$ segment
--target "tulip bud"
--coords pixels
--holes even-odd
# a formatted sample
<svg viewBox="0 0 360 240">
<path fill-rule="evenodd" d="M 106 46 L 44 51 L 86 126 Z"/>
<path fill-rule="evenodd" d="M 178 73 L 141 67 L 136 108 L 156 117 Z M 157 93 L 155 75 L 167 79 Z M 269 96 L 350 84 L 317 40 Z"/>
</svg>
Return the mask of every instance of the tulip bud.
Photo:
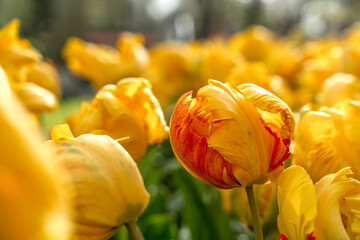
<svg viewBox="0 0 360 240">
<path fill-rule="evenodd" d="M 288 106 L 278 98 L 264 89 L 252 84 L 246 84 L 240 85 L 236 88 L 231 88 L 217 81 L 210 80 L 208 85 L 199 90 L 196 98 L 191 99 L 191 92 L 184 94 L 177 102 L 170 123 L 170 140 L 175 154 L 183 166 L 194 176 L 207 183 L 220 188 L 231 188 L 241 186 L 245 187 L 254 184 L 266 182 L 270 176 L 274 180 L 283 169 L 283 162 L 290 156 L 289 147 L 294 127 L 294 118 Z"/>
<path fill-rule="evenodd" d="M 55 127 L 52 132 L 52 140 L 48 143 L 55 146 L 57 150 L 57 166 L 66 178 L 62 183 L 63 187 L 67 190 L 69 202 L 73 211 L 74 232 L 73 239 L 107 239 L 117 231 L 119 227 L 128 222 L 136 220 L 142 213 L 145 209 L 149 201 L 149 195 L 145 188 L 141 175 L 136 164 L 122 146 L 108 136 L 102 135 L 85 134 L 74 139 L 67 125 L 63 124 Z"/>
<path fill-rule="evenodd" d="M 122 142 L 123 147 L 128 151 L 134 160 L 139 160 L 146 151 L 147 145 L 158 144 L 167 137 L 168 129 L 162 110 L 158 101 L 152 93 L 150 84 L 148 80 L 140 78 L 128 78 L 120 81 L 115 85 L 107 85 L 100 89 L 93 100 L 89 104 L 85 103 L 82 104 L 80 112 L 72 115 L 68 121 L 71 129 L 75 136 L 88 133 L 104 135 L 108 135 L 114 139 L 129 137 L 129 139 Z"/>
</svg>

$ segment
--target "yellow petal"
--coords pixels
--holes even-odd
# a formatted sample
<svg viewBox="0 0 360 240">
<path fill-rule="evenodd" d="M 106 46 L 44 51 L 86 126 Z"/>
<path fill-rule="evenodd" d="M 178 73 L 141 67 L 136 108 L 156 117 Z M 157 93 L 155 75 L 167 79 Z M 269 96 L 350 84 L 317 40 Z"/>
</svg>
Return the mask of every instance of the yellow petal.
<svg viewBox="0 0 360 240">
<path fill-rule="evenodd" d="M 51 136 L 52 140 L 59 140 L 69 138 L 74 138 L 68 125 L 66 124 L 59 124 L 54 127 L 51 132 Z"/>
<path fill-rule="evenodd" d="M 337 135 L 337 129 L 332 117 L 329 113 L 317 111 L 309 111 L 302 116 L 297 127 L 295 138 L 295 152 L 294 163 L 305 168 L 315 183 L 324 176 L 331 173 L 334 173 L 346 166 L 345 162 L 337 155 L 338 151 L 336 146 L 335 139 Z"/>
<path fill-rule="evenodd" d="M 0 127 L 1 131 L 0 146 L 1 155 L 0 164 L 0 239 L 15 240 L 21 239 L 58 240 L 68 239 L 69 227 L 67 223 L 67 213 L 58 184 L 58 175 L 55 173 L 53 163 L 55 158 L 48 150 L 42 148 L 42 140 L 40 131 L 11 91 L 4 73 L 0 66 Z"/>
<path fill-rule="evenodd" d="M 351 172 L 350 168 L 345 168 L 334 174 L 328 175 L 324 177 L 316 184 L 316 188 L 318 201 L 318 215 L 315 222 L 315 236 L 319 237 L 319 239 L 358 239 L 360 236 L 359 232 L 356 228 L 356 224 L 359 220 L 359 215 L 356 215 L 356 212 L 360 211 L 360 182 L 347 177 Z"/>
<path fill-rule="evenodd" d="M 56 109 L 58 105 L 58 101 L 57 98 L 54 93 L 51 92 L 39 86 L 34 83 L 28 82 L 27 82 L 16 85 L 15 90 L 18 96 L 26 106 L 29 110 L 36 113 L 44 111 L 52 111 Z"/>
<path fill-rule="evenodd" d="M 279 213 L 278 225 L 280 233 L 285 235 L 288 239 L 295 240 L 303 240 L 307 239 L 307 236 L 314 232 L 314 221 L 317 214 L 317 202 L 315 188 L 309 176 L 303 168 L 299 166 L 291 166 L 281 173 L 278 184 L 278 193 L 277 197 L 278 201 Z"/>
<path fill-rule="evenodd" d="M 289 107 L 280 99 L 266 90 L 259 87 L 253 84 L 244 84 L 237 87 L 237 88 L 244 96 L 248 101 L 252 102 L 255 106 L 261 110 L 272 113 L 277 114 L 275 113 L 280 113 L 283 124 L 281 127 L 281 137 L 290 141 L 295 127 L 295 121 L 292 113 Z"/>
<path fill-rule="evenodd" d="M 336 73 L 329 78 L 324 81 L 322 89 L 319 94 L 320 100 L 320 104 L 328 106 L 333 106 L 337 102 L 347 99 L 347 98 L 352 99 L 356 99 L 356 94 L 360 92 L 360 83 L 356 76 L 349 74 L 340 73 Z"/>
</svg>

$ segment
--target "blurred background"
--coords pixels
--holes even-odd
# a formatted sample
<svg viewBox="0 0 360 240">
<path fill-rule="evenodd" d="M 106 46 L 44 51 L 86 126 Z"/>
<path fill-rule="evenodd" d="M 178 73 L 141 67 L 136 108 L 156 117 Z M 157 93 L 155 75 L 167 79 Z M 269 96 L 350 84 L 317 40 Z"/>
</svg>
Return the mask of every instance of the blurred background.
<svg viewBox="0 0 360 240">
<path fill-rule="evenodd" d="M 120 32 L 125 31 L 140 33 L 144 36 L 145 45 L 148 49 L 158 43 L 166 41 L 187 41 L 206 39 L 221 35 L 228 37 L 255 24 L 263 25 L 279 36 L 302 34 L 302 38 L 309 39 L 332 35 L 340 35 L 349 27 L 360 20 L 360 0 L 354 0 L 149 0 L 0 0 L 0 28 L 15 18 L 21 19 L 20 37 L 29 39 L 35 48 L 40 50 L 44 57 L 51 59 L 55 64 L 59 73 L 63 89 L 61 106 L 56 112 L 43 114 L 41 119 L 46 135 L 54 125 L 65 121 L 68 115 L 78 109 L 82 100 L 90 100 L 96 92 L 90 83 L 81 79 L 69 71 L 60 56 L 66 40 L 71 36 L 78 37 L 86 41 L 114 46 Z M 183 169 L 173 154 L 169 140 L 165 140 L 160 146 L 151 146 L 145 156 L 138 164 L 148 190 L 151 195 L 151 201 L 146 211 L 139 219 L 139 225 L 146 239 L 178 239 L 182 240 L 221 239 L 253 239 L 251 228 L 244 223 L 244 218 L 239 217 L 239 212 L 229 214 L 226 210 L 235 206 L 226 205 L 226 195 L 221 195 L 217 189 L 195 179 Z M 276 230 L 276 210 L 273 211 L 271 219 L 264 220 L 263 227 L 267 239 L 280 239 Z M 129 239 L 126 229 L 122 228 L 112 239 Z M 270 195 L 266 202 L 273 205 L 272 209 L 276 209 L 276 203 Z M 164 109 L 168 121 L 171 114 L 171 105 L 169 109 Z M 241 209 L 241 200 L 237 207 Z"/>
<path fill-rule="evenodd" d="M 90 86 L 87 82 L 74 80 L 74 76 L 69 76 L 61 60 L 61 51 L 67 38 L 71 36 L 75 36 L 91 42 L 114 45 L 119 32 L 124 31 L 138 32 L 144 35 L 146 47 L 150 47 L 158 42 L 174 40 L 185 41 L 208 38 L 217 35 L 229 36 L 236 32 L 244 30 L 251 25 L 258 24 L 265 26 L 280 36 L 291 32 L 295 34 L 299 30 L 309 38 L 314 38 L 332 34 L 337 34 L 360 19 L 360 1 L 356 0 L 219 0 L 78 0 L 0 0 L 0 26 L 4 25 L 14 18 L 19 18 L 21 22 L 21 35 L 30 40 L 34 47 L 40 50 L 44 56 L 56 62 L 62 79 L 65 85 L 63 89 L 63 97 L 71 96 L 90 91 Z"/>
<path fill-rule="evenodd" d="M 77 0 L 0 0 L 0 27 L 15 18 L 21 19 L 21 31 L 22 37 L 28 38 L 36 48 L 40 50 L 44 56 L 56 62 L 63 82 L 63 97 L 85 94 L 91 91 L 90 84 L 84 81 L 79 81 L 73 76 L 69 76 L 61 61 L 61 51 L 67 38 L 71 36 L 79 37 L 91 42 L 114 45 L 119 32 L 124 31 L 138 32 L 144 35 L 146 40 L 145 45 L 149 47 L 158 42 L 173 40 L 186 41 L 206 38 L 220 34 L 226 36 L 245 29 L 254 24 L 260 24 L 281 35 L 294 31 L 301 30 L 308 38 L 313 38 L 340 32 L 360 19 L 360 1 L 355 0 L 217 0 Z"/>
</svg>

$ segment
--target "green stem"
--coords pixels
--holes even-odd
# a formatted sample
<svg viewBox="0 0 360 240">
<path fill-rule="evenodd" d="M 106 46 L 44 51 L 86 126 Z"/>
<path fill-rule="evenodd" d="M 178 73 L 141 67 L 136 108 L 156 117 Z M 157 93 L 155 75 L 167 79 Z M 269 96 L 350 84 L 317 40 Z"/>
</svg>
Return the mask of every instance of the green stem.
<svg viewBox="0 0 360 240">
<path fill-rule="evenodd" d="M 253 189 L 253 185 L 252 185 L 245 187 L 250 207 L 252 218 L 253 226 L 254 228 L 255 240 L 263 240 L 263 235 L 261 226 L 261 222 L 257 206 L 255 199 L 254 191 Z"/>
<path fill-rule="evenodd" d="M 129 232 L 132 239 L 133 240 L 144 240 L 144 238 L 135 220 L 134 220 L 132 221 L 131 221 L 125 224 Z"/>
</svg>

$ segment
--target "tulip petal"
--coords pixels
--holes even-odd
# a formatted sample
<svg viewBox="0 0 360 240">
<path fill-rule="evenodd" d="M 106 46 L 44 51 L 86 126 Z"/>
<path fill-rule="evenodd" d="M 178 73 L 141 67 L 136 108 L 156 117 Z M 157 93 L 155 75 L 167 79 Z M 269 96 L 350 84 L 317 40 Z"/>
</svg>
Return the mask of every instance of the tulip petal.
<svg viewBox="0 0 360 240">
<path fill-rule="evenodd" d="M 341 170 L 335 174 L 331 174 L 324 177 L 316 184 L 316 188 L 318 201 L 318 215 L 315 222 L 315 236 L 319 236 L 320 239 L 356 239 L 360 237 L 359 232 L 357 232 L 356 224 L 359 222 L 359 215 L 356 214 L 356 211 L 360 211 L 360 182 L 346 176 L 352 173 L 349 167 Z"/>
<path fill-rule="evenodd" d="M 253 84 L 242 84 L 236 88 L 243 94 L 245 98 L 251 102 L 258 108 L 264 111 L 276 114 L 276 113 L 280 113 L 283 124 L 281 127 L 281 136 L 285 141 L 285 139 L 290 141 L 293 132 L 295 127 L 295 121 L 292 113 L 289 107 L 280 99 L 271 93 L 266 90 L 259 87 Z"/>
<path fill-rule="evenodd" d="M 299 166 L 291 166 L 282 172 L 279 179 L 278 186 L 278 195 L 277 195 L 279 210 L 278 226 L 281 233 L 285 235 L 288 239 L 295 240 L 305 240 L 314 230 L 314 221 L 317 214 L 317 202 L 315 188 L 309 176 L 303 168 Z"/>
</svg>

